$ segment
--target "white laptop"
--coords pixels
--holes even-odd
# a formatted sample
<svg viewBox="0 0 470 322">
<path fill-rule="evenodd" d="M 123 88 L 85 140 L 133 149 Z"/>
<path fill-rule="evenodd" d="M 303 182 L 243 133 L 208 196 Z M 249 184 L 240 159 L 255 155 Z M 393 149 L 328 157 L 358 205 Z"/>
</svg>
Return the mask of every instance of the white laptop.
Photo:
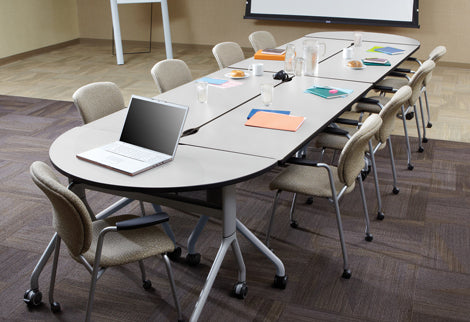
<svg viewBox="0 0 470 322">
<path fill-rule="evenodd" d="M 133 95 L 130 102 L 125 122 L 121 133 L 120 140 L 82 153 L 77 154 L 77 158 L 112 169 L 119 172 L 132 176 L 172 160 L 175 155 L 189 107 Z"/>
</svg>

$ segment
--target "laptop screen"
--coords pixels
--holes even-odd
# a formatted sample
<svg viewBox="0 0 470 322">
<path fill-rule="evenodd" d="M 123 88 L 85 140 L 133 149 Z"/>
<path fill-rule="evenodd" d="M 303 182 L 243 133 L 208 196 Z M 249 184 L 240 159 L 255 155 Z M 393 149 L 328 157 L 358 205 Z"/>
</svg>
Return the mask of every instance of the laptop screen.
<svg viewBox="0 0 470 322">
<path fill-rule="evenodd" d="M 188 108 L 184 106 L 180 106 L 175 104 L 153 100 L 142 97 L 132 96 L 124 126 L 121 134 L 120 141 L 128 143 L 156 151 L 170 155 L 174 155 L 182 130 Z"/>
</svg>

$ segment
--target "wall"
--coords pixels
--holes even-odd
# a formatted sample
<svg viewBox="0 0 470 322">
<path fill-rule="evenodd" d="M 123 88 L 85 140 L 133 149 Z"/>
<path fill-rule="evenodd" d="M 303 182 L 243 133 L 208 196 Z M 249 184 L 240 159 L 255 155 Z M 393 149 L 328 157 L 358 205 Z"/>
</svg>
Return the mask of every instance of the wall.
<svg viewBox="0 0 470 322">
<path fill-rule="evenodd" d="M 470 34 L 468 28 L 467 16 L 470 11 L 470 0 L 430 0 L 420 1 L 420 29 L 375 27 L 344 25 L 330 25 L 315 23 L 284 22 L 251 20 L 243 19 L 245 7 L 245 0 L 168 0 L 172 33 L 172 39 L 174 43 L 188 43 L 213 45 L 222 41 L 234 41 L 245 47 L 250 47 L 248 40 L 249 33 L 256 30 L 267 30 L 272 32 L 280 44 L 312 32 L 331 30 L 355 30 L 394 33 L 415 38 L 421 41 L 422 46 L 417 55 L 423 59 L 437 45 L 444 44 L 448 49 L 448 53 L 442 61 L 464 64 L 470 64 L 470 55 L 468 55 L 468 45 L 470 41 Z M 77 0 L 80 32 L 80 37 L 89 38 L 110 39 L 112 30 L 109 4 L 109 0 Z M 149 18 L 149 4 L 119 5 L 123 40 L 144 40 L 148 38 Z M 160 5 L 156 3 L 153 10 L 153 41 L 163 42 Z"/>
<path fill-rule="evenodd" d="M 30 51 L 68 41 L 79 38 L 77 7 L 76 0 L 13 0 L 9 1 L 3 0 L 0 3 L 0 58 L 6 57 Z"/>
</svg>

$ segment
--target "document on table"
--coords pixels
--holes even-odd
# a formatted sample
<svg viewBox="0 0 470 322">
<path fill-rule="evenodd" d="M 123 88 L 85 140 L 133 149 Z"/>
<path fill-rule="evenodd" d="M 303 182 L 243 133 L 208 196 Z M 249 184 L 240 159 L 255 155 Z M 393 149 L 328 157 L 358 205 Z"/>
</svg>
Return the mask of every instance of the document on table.
<svg viewBox="0 0 470 322">
<path fill-rule="evenodd" d="M 259 111 L 252 116 L 245 124 L 247 126 L 259 127 L 273 129 L 296 132 L 303 123 L 306 117 L 286 115 L 287 114 L 274 113 Z"/>
</svg>

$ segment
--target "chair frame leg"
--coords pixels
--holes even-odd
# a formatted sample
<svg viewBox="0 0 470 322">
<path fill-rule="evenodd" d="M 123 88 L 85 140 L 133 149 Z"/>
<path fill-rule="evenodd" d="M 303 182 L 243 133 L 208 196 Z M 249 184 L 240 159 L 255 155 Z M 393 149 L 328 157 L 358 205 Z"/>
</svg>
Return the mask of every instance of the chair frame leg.
<svg viewBox="0 0 470 322">
<path fill-rule="evenodd" d="M 55 248 L 53 260 L 53 264 L 52 266 L 50 283 L 49 290 L 49 302 L 51 306 L 52 309 L 55 304 L 54 297 L 54 290 L 56 278 L 57 269 L 58 265 L 58 261 L 60 250 L 61 239 L 59 235 L 58 234 L 54 236 L 55 242 Z"/>
<path fill-rule="evenodd" d="M 372 165 L 372 172 L 373 172 L 375 188 L 377 201 L 377 209 L 378 207 L 377 214 L 377 219 L 382 220 L 384 219 L 384 215 L 381 198 L 380 189 L 378 179 L 377 168 L 376 170 L 375 154 L 374 149 L 370 140 L 369 141 L 369 152 Z M 361 180 L 362 182 L 362 178 L 361 176 Z"/>
<path fill-rule="evenodd" d="M 372 241 L 373 237 L 371 233 L 370 232 L 370 223 L 365 193 L 363 183 L 362 177 L 360 174 L 357 178 L 357 179 L 359 183 L 360 190 L 362 203 L 363 207 L 365 222 L 366 225 L 365 230 L 366 237 L 365 238 L 366 241 Z"/>
<path fill-rule="evenodd" d="M 399 193 L 399 189 L 397 183 L 397 177 L 395 163 L 393 151 L 392 142 L 390 137 L 388 137 L 387 140 L 388 147 L 389 151 L 391 167 L 392 171 L 393 183 L 393 192 L 394 194 L 398 194 Z"/>
<path fill-rule="evenodd" d="M 297 222 L 294 218 L 294 214 L 297 197 L 297 193 L 294 193 L 293 195 L 292 204 L 291 202 L 291 207 L 289 215 L 290 225 L 291 227 L 296 228 L 298 227 L 298 223 Z"/>
<path fill-rule="evenodd" d="M 420 153 L 424 151 L 424 147 L 422 145 L 422 138 L 419 121 L 418 108 L 417 110 L 416 104 L 412 106 L 414 111 L 416 124 L 418 137 L 418 152 L 420 152 Z"/>
<path fill-rule="evenodd" d="M 405 109 L 403 105 L 402 105 L 401 109 L 402 115 L 403 116 L 402 119 L 405 137 L 405 141 L 407 150 L 407 154 L 408 170 L 413 170 L 414 167 L 413 166 L 411 163 L 411 150 L 408 133 L 407 129 L 405 113 Z"/>
<path fill-rule="evenodd" d="M 181 307 L 176 292 L 176 288 L 173 273 L 173 271 L 171 267 L 170 261 L 167 255 L 168 254 L 162 254 L 163 261 L 164 261 L 167 272 L 169 282 L 172 293 L 173 298 L 177 312 L 178 316 L 178 321 L 183 321 L 183 315 L 182 317 Z"/>
<path fill-rule="evenodd" d="M 420 108 L 421 118 L 422 123 L 423 131 L 422 143 L 427 143 L 428 141 L 427 137 L 426 136 L 426 129 L 424 113 L 423 107 L 422 100 L 421 96 L 419 96 L 419 104 Z"/>
<path fill-rule="evenodd" d="M 268 226 L 267 230 L 266 235 L 265 243 L 268 248 L 270 247 L 270 237 L 272 226 L 274 219 L 275 212 L 279 196 L 282 191 L 283 190 L 277 190 L 277 191 L 274 198 L 272 210 L 271 215 Z"/>
<path fill-rule="evenodd" d="M 430 112 L 430 108 L 429 106 L 427 92 L 426 87 L 423 88 L 423 89 L 425 100 L 426 107 L 427 111 L 427 115 L 428 119 L 427 120 L 427 124 L 426 126 L 427 128 L 431 128 L 432 126 Z"/>
</svg>

